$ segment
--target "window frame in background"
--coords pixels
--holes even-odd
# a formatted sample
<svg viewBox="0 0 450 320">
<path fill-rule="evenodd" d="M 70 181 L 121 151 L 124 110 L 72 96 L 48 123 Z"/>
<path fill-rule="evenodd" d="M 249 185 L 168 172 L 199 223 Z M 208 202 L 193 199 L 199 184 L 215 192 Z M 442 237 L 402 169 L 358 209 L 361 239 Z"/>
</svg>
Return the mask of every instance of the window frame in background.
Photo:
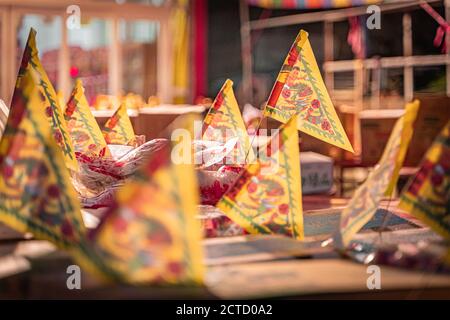
<svg viewBox="0 0 450 320">
<path fill-rule="evenodd" d="M 157 56 L 158 66 L 164 66 L 157 68 L 157 95 L 163 103 L 169 103 L 172 99 L 171 91 L 172 61 L 171 33 L 169 20 L 171 7 L 169 3 L 158 7 L 133 3 L 118 4 L 101 1 L 78 0 L 76 4 L 80 6 L 82 18 L 95 18 L 108 20 L 108 26 L 111 37 L 108 59 L 108 94 L 119 95 L 122 90 L 122 72 L 123 68 L 122 51 L 122 44 L 120 38 L 120 20 L 130 21 L 141 20 L 159 22 L 159 32 L 157 38 Z M 58 77 L 59 89 L 67 99 L 70 92 L 70 60 L 68 42 L 68 31 L 66 27 L 66 20 L 69 15 L 65 12 L 69 6 L 74 4 L 72 0 L 61 0 L 57 1 L 47 0 L 0 0 L 0 61 L 1 65 L 0 92 L 1 98 L 9 106 L 18 70 L 15 62 L 15 57 L 17 50 L 17 28 L 21 15 L 32 14 L 50 16 L 60 16 L 62 20 L 61 45 L 58 56 Z"/>
</svg>

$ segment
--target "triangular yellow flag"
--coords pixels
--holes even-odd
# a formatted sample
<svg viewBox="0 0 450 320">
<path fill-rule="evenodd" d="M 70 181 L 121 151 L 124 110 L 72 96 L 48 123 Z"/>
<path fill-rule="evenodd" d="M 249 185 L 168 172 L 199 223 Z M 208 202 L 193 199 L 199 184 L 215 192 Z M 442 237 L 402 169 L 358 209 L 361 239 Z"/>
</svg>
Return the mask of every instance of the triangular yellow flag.
<svg viewBox="0 0 450 320">
<path fill-rule="evenodd" d="M 102 132 L 107 144 L 129 145 L 133 145 L 135 142 L 135 135 L 131 121 L 128 115 L 126 106 L 123 102 L 109 120 L 108 119 L 103 128 Z"/>
<path fill-rule="evenodd" d="M 108 147 L 101 131 L 91 111 L 85 95 L 81 80 L 77 80 L 74 88 L 68 101 L 64 114 L 68 129 L 72 139 L 75 152 L 79 152 L 85 154 L 91 154 L 105 156 L 111 155 L 110 154 Z"/>
<path fill-rule="evenodd" d="M 191 156 L 181 162 L 174 154 L 169 144 L 152 156 L 133 179 L 129 180 L 115 195 L 115 205 L 105 217 L 93 235 L 89 254 L 81 253 L 76 255 L 81 265 L 95 273 L 108 278 L 111 274 L 115 275 L 115 280 L 134 284 L 155 283 L 201 283 L 203 279 L 203 260 L 200 241 L 201 235 L 199 222 L 195 218 L 197 213 L 198 193 L 196 177 Z M 178 124 L 187 122 L 189 126 L 182 126 L 189 135 L 180 135 L 178 143 L 184 145 L 180 149 L 191 150 L 193 121 L 194 117 L 188 116 L 178 120 Z M 99 267 L 98 261 L 102 261 L 104 267 Z"/>
<path fill-rule="evenodd" d="M 350 143 L 339 119 L 324 83 L 308 38 L 308 32 L 301 30 L 294 42 L 284 62 L 273 88 L 264 110 L 264 115 L 271 117 L 284 123 L 290 119 L 293 114 L 298 114 L 298 129 L 316 138 L 344 149 L 353 152 L 353 149 Z"/>
<path fill-rule="evenodd" d="M 446 125 L 428 150 L 416 175 L 411 179 L 401 197 L 399 207 L 426 223 L 435 231 L 450 241 L 450 120 Z"/>
<path fill-rule="evenodd" d="M 45 100 L 45 113 L 53 130 L 53 134 L 57 143 L 62 149 L 65 162 L 67 167 L 72 170 L 77 170 L 78 166 L 71 140 L 63 116 L 62 106 L 59 105 L 59 99 L 39 59 L 36 44 L 36 31 L 31 28 L 29 35 L 24 51 L 16 83 L 15 95 L 20 79 L 26 72 L 27 67 L 30 66 L 33 73 L 33 79 L 35 79 L 37 85 Z"/>
<path fill-rule="evenodd" d="M 0 220 L 21 233 L 31 232 L 35 238 L 48 240 L 53 242 L 61 248 L 68 248 L 77 243 L 84 235 L 85 231 L 81 216 L 77 197 L 70 181 L 69 173 L 60 149 L 55 142 L 49 125 L 44 113 L 43 100 L 28 67 L 21 76 L 16 87 L 5 132 L 0 142 Z"/>
<path fill-rule="evenodd" d="M 253 162 L 255 158 L 253 150 L 251 146 L 250 141 L 233 89 L 233 82 L 229 79 L 227 79 L 218 94 L 204 120 L 202 132 L 202 140 L 215 141 L 225 143 L 232 138 L 237 138 L 237 141 L 230 156 L 234 164 L 240 164 Z"/>
<path fill-rule="evenodd" d="M 220 209 L 230 218 L 251 234 L 280 234 L 299 239 L 304 239 L 300 166 L 298 132 L 296 126 L 297 122 L 296 115 L 278 130 L 280 131 L 272 139 L 268 146 L 268 158 L 246 166 L 243 173 L 223 197 L 216 206 Z"/>
<path fill-rule="evenodd" d="M 381 158 L 366 180 L 355 192 L 348 205 L 341 213 L 340 228 L 340 234 L 335 235 L 336 245 L 346 247 L 357 232 L 372 218 L 384 196 L 391 196 L 398 179 L 399 171 L 401 169 L 413 132 L 413 126 L 420 104 L 418 100 L 406 105 L 405 113 L 395 124 Z"/>
</svg>

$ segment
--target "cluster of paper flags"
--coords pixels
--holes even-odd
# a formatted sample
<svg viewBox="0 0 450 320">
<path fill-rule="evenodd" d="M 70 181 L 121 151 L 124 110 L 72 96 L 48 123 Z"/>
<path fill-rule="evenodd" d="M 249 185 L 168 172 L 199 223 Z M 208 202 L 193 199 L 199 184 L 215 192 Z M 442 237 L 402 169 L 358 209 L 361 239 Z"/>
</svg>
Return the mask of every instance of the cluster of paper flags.
<svg viewBox="0 0 450 320">
<path fill-rule="evenodd" d="M 307 32 L 301 30 L 290 49 L 281 69 L 264 110 L 264 116 L 271 117 L 285 124 L 280 127 L 278 132 L 258 156 L 256 161 L 249 161 L 237 182 L 230 188 L 217 205 L 226 215 L 240 225 L 248 232 L 254 234 L 280 234 L 302 240 L 304 236 L 299 149 L 298 129 L 319 139 L 353 152 L 351 145 L 342 126 L 329 96 L 322 78 L 309 41 Z M 223 132 L 231 132 L 240 139 L 236 149 L 241 154 L 251 154 L 251 159 L 255 159 L 252 148 L 245 148 L 249 140 L 247 133 L 239 116 L 237 103 L 232 90 L 232 82 L 227 80 L 215 100 L 205 120 L 204 137 L 217 140 Z M 237 133 L 244 132 L 243 136 Z"/>
<path fill-rule="evenodd" d="M 70 179 L 70 171 L 77 171 L 77 153 L 100 157 L 110 157 L 109 144 L 134 145 L 135 135 L 125 105 L 121 105 L 101 131 L 89 108 L 81 82 L 77 81 L 64 110 L 38 58 L 33 29 L 25 49 L 11 105 L 9 117 L 0 145 L 0 221 L 22 232 L 32 232 L 37 239 L 49 240 L 62 248 L 69 249 L 82 266 L 105 279 L 136 284 L 149 283 L 202 283 L 204 271 L 199 226 L 195 218 L 198 204 L 198 191 L 193 158 L 175 163 L 171 157 L 176 145 L 172 143 L 155 153 L 114 195 L 114 203 L 95 230 L 89 235 L 84 226 L 77 197 Z M 280 234 L 303 241 L 304 235 L 298 130 L 352 152 L 352 147 L 340 122 L 322 79 L 306 32 L 301 30 L 285 60 L 263 113 L 283 123 L 267 144 L 255 155 L 234 94 L 231 79 L 225 82 L 203 122 L 202 139 L 222 143 L 234 139 L 232 162 L 244 169 L 216 206 L 251 234 Z M 413 131 L 413 126 L 420 104 L 415 101 L 406 106 L 405 113 L 396 123 L 381 159 L 364 184 L 357 189 L 349 204 L 342 212 L 340 227 L 334 238 L 337 247 L 346 248 L 356 233 L 373 217 L 383 197 L 392 195 Z M 402 196 L 400 206 L 427 223 L 444 237 L 450 237 L 449 193 L 450 177 L 450 121 L 428 152 L 417 175 L 411 181 Z M 192 150 L 194 116 L 184 116 L 173 125 L 189 132 L 189 137 L 175 143 L 184 143 L 184 150 Z"/>
<path fill-rule="evenodd" d="M 303 224 L 300 165 L 299 155 L 299 140 L 296 126 L 297 120 L 295 115 L 286 124 L 282 126 L 267 147 L 267 156 L 254 163 L 248 165 L 244 168 L 244 172 L 227 192 L 217 205 L 229 217 L 238 223 L 251 234 L 280 234 L 302 240 L 304 236 Z"/>
<path fill-rule="evenodd" d="M 285 123 L 263 151 L 272 150 L 258 155 L 255 161 L 246 164 L 243 172 L 233 186 L 229 189 L 216 206 L 248 232 L 252 234 L 280 234 L 302 240 L 304 235 L 297 129 L 326 142 L 352 152 L 354 151 L 340 122 L 322 79 L 306 32 L 302 30 L 295 40 L 286 58 L 264 109 L 264 115 Z M 342 211 L 340 226 L 334 237 L 335 246 L 340 249 L 347 247 L 356 233 L 373 217 L 383 198 L 392 197 L 413 133 L 413 127 L 420 105 L 419 101 L 415 100 L 405 106 L 405 113 L 396 123 L 381 158 L 364 183 L 356 190 L 347 207 Z M 413 179 L 407 191 L 402 195 L 400 207 L 428 223 L 438 232 L 446 237 L 450 236 L 450 218 L 449 185 L 450 181 L 449 130 L 449 124 L 430 149 L 418 174 Z M 229 105 L 236 105 L 231 81 L 227 80 L 213 104 L 204 123 L 204 132 L 216 124 L 212 133 L 203 136 L 219 139 L 221 134 L 231 127 L 230 123 L 240 123 L 234 119 L 230 121 L 230 114 L 239 115 L 238 111 L 231 113 Z M 239 136 L 240 146 L 244 146 L 249 139 L 245 136 Z M 275 144 L 279 145 L 275 153 L 271 147 Z M 240 153 L 245 153 L 246 149 L 241 147 Z M 240 124 L 233 127 L 244 128 Z"/>
</svg>

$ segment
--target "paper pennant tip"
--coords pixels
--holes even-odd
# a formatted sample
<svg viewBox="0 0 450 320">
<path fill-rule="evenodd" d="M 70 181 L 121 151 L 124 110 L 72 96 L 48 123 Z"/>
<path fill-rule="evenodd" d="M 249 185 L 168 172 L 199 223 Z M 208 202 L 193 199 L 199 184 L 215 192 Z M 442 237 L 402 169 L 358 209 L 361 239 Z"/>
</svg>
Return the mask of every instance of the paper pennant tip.
<svg viewBox="0 0 450 320">
<path fill-rule="evenodd" d="M 407 104 L 405 113 L 402 117 L 398 119 L 392 131 L 381 158 L 378 163 L 370 173 L 365 182 L 357 188 L 347 207 L 341 212 L 340 227 L 339 234 L 335 236 L 336 242 L 340 247 L 347 247 L 355 234 L 373 217 L 377 210 L 382 199 L 386 196 L 391 196 L 392 191 L 396 184 L 401 166 L 403 164 L 406 152 L 413 134 L 413 125 L 418 113 L 419 105 L 419 100 L 412 103 Z"/>
<path fill-rule="evenodd" d="M 197 212 L 198 194 L 196 176 L 191 159 L 185 163 L 173 162 L 171 150 L 177 142 L 173 142 L 172 148 L 168 145 L 154 154 L 142 168 L 118 190 L 115 196 L 115 203 L 93 234 L 86 253 L 78 251 L 75 256 L 82 266 L 86 266 L 96 274 L 117 281 L 134 284 L 177 284 L 186 283 L 199 284 L 203 282 L 203 259 L 200 241 L 201 235 L 199 223 L 195 218 Z M 192 117 L 177 119 L 177 122 L 192 133 Z M 188 150 L 192 147 L 192 140 L 183 142 Z"/>
<path fill-rule="evenodd" d="M 0 220 L 20 232 L 31 232 L 36 239 L 49 240 L 61 248 L 70 248 L 77 245 L 84 236 L 85 232 L 83 221 L 81 217 L 77 196 L 73 188 L 61 149 L 56 143 L 52 131 L 44 114 L 43 98 L 36 84 L 36 79 L 32 78 L 31 69 L 27 67 L 23 72 L 15 90 L 5 131 L 0 143 Z"/>
<path fill-rule="evenodd" d="M 72 140 L 75 152 L 89 155 L 106 156 L 110 155 L 109 149 L 101 131 L 91 111 L 87 100 L 84 94 L 84 89 L 81 80 L 77 80 L 66 107 L 64 114 L 64 118 L 67 123 L 67 127 Z"/>
</svg>

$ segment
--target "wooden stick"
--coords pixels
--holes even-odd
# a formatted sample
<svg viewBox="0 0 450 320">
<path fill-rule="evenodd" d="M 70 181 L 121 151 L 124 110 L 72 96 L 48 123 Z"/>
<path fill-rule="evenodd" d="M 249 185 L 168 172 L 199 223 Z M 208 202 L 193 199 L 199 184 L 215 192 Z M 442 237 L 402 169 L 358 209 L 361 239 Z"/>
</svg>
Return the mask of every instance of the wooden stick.
<svg viewBox="0 0 450 320">
<path fill-rule="evenodd" d="M 240 0 L 240 22 L 241 26 L 240 30 L 241 36 L 241 48 L 243 84 L 242 86 L 243 90 L 243 94 L 245 103 L 253 103 L 253 92 L 252 69 L 252 63 L 251 40 L 251 32 L 249 24 L 249 13 L 248 6 L 245 0 Z"/>
</svg>

